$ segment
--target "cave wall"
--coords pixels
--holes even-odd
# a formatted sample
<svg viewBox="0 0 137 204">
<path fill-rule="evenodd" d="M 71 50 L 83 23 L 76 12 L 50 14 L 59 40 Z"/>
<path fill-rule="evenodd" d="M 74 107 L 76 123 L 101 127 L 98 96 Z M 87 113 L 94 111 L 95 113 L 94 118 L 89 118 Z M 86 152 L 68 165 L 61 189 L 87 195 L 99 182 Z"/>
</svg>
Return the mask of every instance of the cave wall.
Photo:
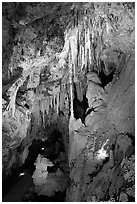
<svg viewBox="0 0 137 204">
<path fill-rule="evenodd" d="M 135 56 L 133 55 L 127 58 L 120 74 L 115 76 L 113 80 L 106 88 L 107 97 L 105 93 L 106 105 L 107 106 L 101 107 L 100 103 L 95 113 L 92 111 L 87 117 L 86 127 L 76 121 L 70 121 L 70 124 L 75 122 L 76 123 L 70 133 L 69 146 L 69 156 L 70 172 L 71 184 L 65 201 L 77 202 L 94 201 L 127 201 L 134 197 L 134 192 L 135 188 L 134 183 L 133 169 L 135 156 L 134 155 L 135 130 L 134 132 L 135 117 L 134 113 L 135 95 L 134 91 L 135 85 L 135 81 L 134 66 Z M 89 103 L 92 104 L 93 98 L 89 97 Z M 126 170 L 129 163 L 131 165 L 127 171 Z M 132 182 L 129 182 L 131 178 Z"/>
<path fill-rule="evenodd" d="M 134 150 L 135 120 L 134 116 L 135 106 L 135 59 L 134 55 L 135 49 L 135 15 L 134 3 L 89 3 L 43 2 L 32 3 L 26 2 L 5 2 L 2 6 L 2 22 L 3 26 L 2 33 L 3 47 L 2 52 L 3 56 L 2 75 L 2 111 L 3 115 L 2 126 L 2 143 L 3 173 L 9 175 L 16 168 L 23 164 L 28 155 L 28 148 L 34 139 L 39 139 L 43 140 L 50 137 L 56 129 L 62 134 L 62 141 L 64 144 L 65 150 L 68 155 L 70 171 L 70 186 L 67 192 L 66 201 L 91 201 L 113 200 L 118 201 L 124 197 L 126 201 L 134 198 Z M 126 176 L 126 164 L 131 165 L 132 183 L 129 182 L 131 178 Z M 83 98 L 89 102 L 83 109 Z M 103 190 L 101 193 L 100 184 Z M 111 145 L 116 147 L 111 149 Z M 74 83 L 76 87 L 74 91 Z"/>
<path fill-rule="evenodd" d="M 112 124 L 115 124 L 116 129 L 120 132 L 128 132 L 131 134 L 135 135 L 135 125 L 134 127 L 135 121 L 135 115 L 134 117 L 135 109 L 135 57 L 136 56 L 132 55 L 128 57 L 127 58 L 127 59 L 120 75 L 116 76 L 116 83 L 114 80 L 114 83 L 106 88 L 106 92 L 108 89 L 108 95 L 109 95 L 107 100 L 108 102 L 108 117 Z"/>
</svg>

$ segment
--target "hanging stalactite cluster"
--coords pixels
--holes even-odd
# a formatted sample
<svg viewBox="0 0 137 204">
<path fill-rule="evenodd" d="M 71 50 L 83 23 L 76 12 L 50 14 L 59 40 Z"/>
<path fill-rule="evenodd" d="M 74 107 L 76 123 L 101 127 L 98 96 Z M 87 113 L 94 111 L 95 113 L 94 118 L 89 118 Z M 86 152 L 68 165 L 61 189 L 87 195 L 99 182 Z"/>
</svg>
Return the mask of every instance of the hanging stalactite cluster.
<svg viewBox="0 0 137 204">
<path fill-rule="evenodd" d="M 65 84 L 59 84 L 57 85 L 52 85 L 52 88 L 50 85 L 50 89 L 42 85 L 37 86 L 36 91 L 36 93 L 32 93 L 35 95 L 33 97 L 34 99 L 32 107 L 33 107 L 32 112 L 35 116 L 35 123 L 39 126 L 43 125 L 44 128 L 47 123 L 47 117 L 50 117 L 50 120 L 56 120 L 61 110 L 62 111 L 64 112 L 67 107 L 69 110 L 69 96 L 68 98 L 69 91 L 69 87 Z M 54 118 L 53 116 L 54 114 Z"/>
<path fill-rule="evenodd" d="M 98 17 L 97 17 L 95 13 L 93 14 L 91 10 L 87 8 L 84 9 L 86 10 L 82 10 L 78 9 L 75 11 L 76 15 L 73 20 L 68 27 L 68 28 L 65 33 L 65 41 L 64 48 L 60 55 L 60 59 L 59 62 L 61 66 L 65 66 L 66 59 L 68 60 L 69 72 L 70 95 L 71 103 L 71 114 L 73 117 L 73 83 L 75 83 L 78 97 L 79 100 L 82 101 L 84 92 L 84 88 L 83 83 L 85 74 L 89 72 L 95 71 L 96 72 L 100 70 L 100 54 L 103 48 L 102 41 L 102 34 L 103 28 L 102 19 Z"/>
<path fill-rule="evenodd" d="M 93 14 L 91 9 L 85 8 L 85 10 L 77 10 L 76 12 L 77 14 L 73 21 L 72 21 L 68 27 L 68 28 L 65 33 L 65 43 L 64 48 L 61 54 L 60 53 L 61 63 L 63 60 L 61 59 L 67 57 L 69 52 L 71 53 L 72 58 L 72 62 L 68 62 L 73 64 L 73 68 L 74 78 L 76 81 L 76 77 L 82 72 L 99 71 L 100 63 L 100 56 L 102 51 L 104 47 L 103 40 L 103 34 L 104 30 L 108 33 L 110 32 L 111 28 L 112 28 L 107 16 L 105 13 L 98 15 L 94 12 Z"/>
</svg>

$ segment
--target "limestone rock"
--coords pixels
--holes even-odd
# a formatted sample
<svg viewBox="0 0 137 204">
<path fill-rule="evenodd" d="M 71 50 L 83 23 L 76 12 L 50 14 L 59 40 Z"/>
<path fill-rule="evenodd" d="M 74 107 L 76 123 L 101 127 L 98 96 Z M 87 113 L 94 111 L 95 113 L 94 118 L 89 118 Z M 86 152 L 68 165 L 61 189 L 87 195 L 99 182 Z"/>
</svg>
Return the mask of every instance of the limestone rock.
<svg viewBox="0 0 137 204">
<path fill-rule="evenodd" d="M 104 89 L 102 87 L 95 83 L 91 81 L 88 83 L 87 93 L 86 91 L 86 96 L 88 99 L 88 103 L 90 108 L 94 107 L 96 106 L 92 104 L 96 101 L 98 101 L 102 100 L 102 103 L 106 102 L 106 97 L 104 91 Z M 101 105 L 100 103 L 99 101 L 99 105 Z"/>
<path fill-rule="evenodd" d="M 53 163 L 47 159 L 39 155 L 35 164 L 36 165 L 36 169 L 33 175 L 33 180 L 35 185 L 35 189 L 38 194 L 39 195 L 43 195 L 50 196 L 48 197 L 54 196 L 55 192 L 63 192 L 66 188 L 67 182 L 67 178 L 65 174 L 59 169 L 54 173 L 48 173 L 47 168 L 47 166 L 53 166 Z"/>
</svg>

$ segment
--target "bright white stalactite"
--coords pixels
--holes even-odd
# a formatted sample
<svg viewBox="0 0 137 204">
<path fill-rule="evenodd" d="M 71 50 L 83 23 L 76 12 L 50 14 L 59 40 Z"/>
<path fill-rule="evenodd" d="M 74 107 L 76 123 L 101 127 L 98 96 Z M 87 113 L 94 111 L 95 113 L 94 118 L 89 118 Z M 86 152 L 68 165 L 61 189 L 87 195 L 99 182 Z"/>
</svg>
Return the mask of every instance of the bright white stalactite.
<svg viewBox="0 0 137 204">
<path fill-rule="evenodd" d="M 49 97 L 50 102 L 50 106 L 52 109 L 52 104 L 53 106 L 52 101 L 52 96 Z"/>
<path fill-rule="evenodd" d="M 72 65 L 71 60 L 71 56 L 69 53 L 69 79 L 70 87 L 70 91 L 71 105 L 71 115 L 73 119 L 74 117 L 73 104 L 73 93 L 72 80 Z"/>
<path fill-rule="evenodd" d="M 77 46 L 77 31 L 76 29 L 76 34 L 75 35 L 70 37 L 69 42 L 70 42 L 70 46 L 72 61 L 73 65 L 74 77 L 74 82 L 76 79 L 76 71 L 75 67 L 77 58 L 77 51 L 78 53 Z"/>
<path fill-rule="evenodd" d="M 43 127 L 45 124 L 45 102 L 43 98 L 41 101 L 41 107 L 43 119 Z"/>
<path fill-rule="evenodd" d="M 57 113 L 58 115 L 59 107 L 59 91 L 57 94 Z"/>
</svg>

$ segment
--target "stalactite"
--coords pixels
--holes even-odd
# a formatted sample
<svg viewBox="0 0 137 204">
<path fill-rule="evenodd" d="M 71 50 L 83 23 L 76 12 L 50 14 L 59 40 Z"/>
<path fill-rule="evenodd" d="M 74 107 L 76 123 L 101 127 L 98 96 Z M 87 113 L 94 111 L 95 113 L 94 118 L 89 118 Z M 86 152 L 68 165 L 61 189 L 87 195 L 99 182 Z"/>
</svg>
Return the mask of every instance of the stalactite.
<svg viewBox="0 0 137 204">
<path fill-rule="evenodd" d="M 62 91 L 65 92 L 65 83 L 63 83 L 62 86 Z"/>
<path fill-rule="evenodd" d="M 86 27 L 86 23 L 85 23 L 84 36 L 85 41 L 84 44 L 84 56 L 85 54 L 84 59 L 85 68 L 87 68 L 87 40 Z"/>
<path fill-rule="evenodd" d="M 49 97 L 46 97 L 45 104 L 47 116 L 49 113 Z"/>
<path fill-rule="evenodd" d="M 78 32 L 76 28 L 74 30 L 74 34 L 76 35 L 72 36 L 71 35 L 70 42 L 70 48 L 71 52 L 72 62 L 73 66 L 72 66 L 74 74 L 74 82 L 76 79 L 76 69 L 75 69 L 77 58 L 77 52 L 78 54 L 77 45 L 77 34 Z"/>
<path fill-rule="evenodd" d="M 38 114 L 37 121 L 39 127 L 40 125 L 40 119 L 41 121 L 40 114 L 40 101 L 38 99 L 37 108 L 37 116 Z"/>
<path fill-rule="evenodd" d="M 59 107 L 59 91 L 57 94 L 57 113 L 58 115 Z"/>
<path fill-rule="evenodd" d="M 73 94 L 72 81 L 72 69 L 71 56 L 69 52 L 69 78 L 70 88 L 70 92 L 71 106 L 70 110 L 71 112 L 71 117 L 74 118 L 73 104 Z"/>
<path fill-rule="evenodd" d="M 80 65 L 80 71 L 82 71 L 82 45 L 80 40 L 80 52 L 79 56 L 80 62 L 79 67 Z"/>
<path fill-rule="evenodd" d="M 85 58 L 84 47 L 82 45 L 82 70 L 85 64 Z"/>
<path fill-rule="evenodd" d="M 102 45 L 101 40 L 102 30 L 100 20 L 101 19 L 97 20 L 96 16 L 92 15 L 93 18 L 91 18 L 91 12 L 90 14 L 88 10 L 84 11 L 81 11 L 83 16 L 83 20 L 78 12 L 77 13 L 76 19 L 77 21 L 72 23 L 71 27 L 70 25 L 65 35 L 65 43 L 64 48 L 61 55 L 64 61 L 65 57 L 69 57 L 69 86 L 71 102 L 71 113 L 73 112 L 73 108 L 72 104 L 73 98 L 73 82 L 77 82 L 81 74 L 89 72 L 93 70 L 95 66 L 100 66 L 100 60 L 99 62 L 100 54 L 100 53 L 102 49 Z M 83 97 L 83 93 L 82 84 L 80 81 L 78 87 L 79 91 L 79 95 L 80 101 Z M 60 94 L 59 99 L 59 104 L 62 108 L 63 101 L 62 103 L 61 96 L 63 94 Z M 61 91 L 66 92 L 65 83 L 62 88 L 61 86 Z M 53 99 L 54 105 L 55 107 L 55 99 Z M 86 17 L 84 14 L 85 11 Z M 99 21 L 99 24 L 96 22 Z M 98 39 L 99 41 L 96 40 Z"/>
<path fill-rule="evenodd" d="M 65 94 L 64 89 L 64 84 L 61 85 L 60 96 L 59 101 L 60 105 L 60 109 L 61 111 L 64 107 L 64 92 Z"/>
<path fill-rule="evenodd" d="M 45 98 L 43 101 L 43 125 L 45 128 Z"/>
<path fill-rule="evenodd" d="M 48 114 L 47 111 L 47 97 L 45 97 L 44 104 L 44 110 L 46 110 L 46 114 Z"/>
<path fill-rule="evenodd" d="M 51 109 L 53 105 L 52 102 L 52 96 L 49 97 L 50 103 L 50 104 Z"/>
<path fill-rule="evenodd" d="M 43 97 L 40 102 L 41 102 L 41 108 L 40 108 L 42 113 L 43 123 L 43 128 L 45 124 L 45 99 Z"/>
<path fill-rule="evenodd" d="M 52 107 L 54 110 L 54 100 L 52 95 Z"/>
<path fill-rule="evenodd" d="M 80 80 L 78 80 L 77 84 L 76 82 L 76 87 L 77 97 L 79 101 L 83 101 L 83 89 L 82 84 Z"/>
<path fill-rule="evenodd" d="M 48 95 L 47 99 L 48 109 L 48 113 L 49 115 L 50 105 L 50 100 Z"/>
<path fill-rule="evenodd" d="M 35 129 L 38 125 L 39 127 L 40 122 L 39 124 L 40 120 L 39 113 L 40 113 L 40 109 L 39 100 L 37 96 L 36 95 L 33 109 L 33 112 L 35 116 Z"/>
<path fill-rule="evenodd" d="M 55 104 L 54 109 L 56 113 L 57 110 L 57 94 L 54 95 Z"/>
<path fill-rule="evenodd" d="M 55 95 L 53 95 L 53 107 L 55 110 Z"/>
<path fill-rule="evenodd" d="M 76 60 L 77 64 L 76 62 L 77 67 L 79 67 L 79 50 L 80 52 L 79 47 L 80 49 L 79 42 L 79 30 L 78 28 L 77 37 L 77 62 Z"/>
<path fill-rule="evenodd" d="M 80 97 L 80 101 L 83 101 L 83 90 L 82 83 L 83 82 L 79 81 L 80 93 L 79 91 L 80 95 L 79 99 Z"/>
<path fill-rule="evenodd" d="M 90 27 L 88 27 L 87 37 L 88 39 L 88 47 L 89 51 L 88 54 L 89 64 L 89 68 L 91 65 L 91 57 L 90 52 L 91 54 L 91 48 L 90 35 Z"/>
<path fill-rule="evenodd" d="M 81 62 L 81 71 L 82 73 L 83 63 L 83 47 L 81 43 L 81 58 L 80 56 Z"/>
</svg>

